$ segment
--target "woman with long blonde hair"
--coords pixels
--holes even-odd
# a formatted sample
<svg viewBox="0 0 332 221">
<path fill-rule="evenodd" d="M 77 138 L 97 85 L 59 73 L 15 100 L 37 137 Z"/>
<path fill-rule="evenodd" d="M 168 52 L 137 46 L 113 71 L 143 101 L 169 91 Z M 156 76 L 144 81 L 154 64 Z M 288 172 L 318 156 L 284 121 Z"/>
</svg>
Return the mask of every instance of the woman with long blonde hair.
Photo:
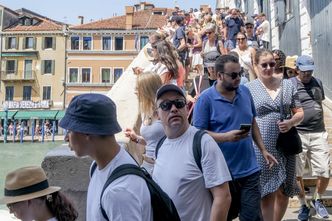
<svg viewBox="0 0 332 221">
<path fill-rule="evenodd" d="M 136 134 L 134 130 L 128 127 L 125 131 L 125 135 L 138 144 L 145 145 L 145 153 L 143 156 L 143 163 L 141 166 L 145 168 L 152 175 L 153 166 L 155 158 L 155 149 L 158 142 L 165 134 L 162 124 L 157 115 L 157 108 L 155 102 L 155 98 L 157 90 L 161 87 L 162 83 L 161 78 L 157 74 L 150 72 L 146 72 L 141 74 L 137 76 L 137 86 L 136 86 L 139 105 L 139 110 L 142 118 L 142 122 L 140 130 L 140 135 Z"/>
</svg>

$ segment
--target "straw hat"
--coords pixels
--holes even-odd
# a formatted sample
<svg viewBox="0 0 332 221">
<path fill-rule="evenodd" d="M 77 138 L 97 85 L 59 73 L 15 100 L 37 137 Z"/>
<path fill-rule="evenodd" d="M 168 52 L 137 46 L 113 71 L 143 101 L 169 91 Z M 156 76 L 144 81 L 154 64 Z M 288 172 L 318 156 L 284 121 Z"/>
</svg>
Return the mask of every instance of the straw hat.
<svg viewBox="0 0 332 221">
<path fill-rule="evenodd" d="M 287 56 L 286 58 L 284 67 L 294 69 L 296 69 L 296 61 L 298 57 L 299 56 L 295 55 L 293 56 Z"/>
<path fill-rule="evenodd" d="M 26 167 L 20 168 L 7 174 L 5 181 L 4 197 L 0 199 L 0 204 L 7 204 L 24 201 L 36 198 L 50 194 L 58 191 L 62 188 L 54 186 L 49 186 L 48 181 L 46 175 L 44 171 L 41 167 L 35 166 Z"/>
</svg>

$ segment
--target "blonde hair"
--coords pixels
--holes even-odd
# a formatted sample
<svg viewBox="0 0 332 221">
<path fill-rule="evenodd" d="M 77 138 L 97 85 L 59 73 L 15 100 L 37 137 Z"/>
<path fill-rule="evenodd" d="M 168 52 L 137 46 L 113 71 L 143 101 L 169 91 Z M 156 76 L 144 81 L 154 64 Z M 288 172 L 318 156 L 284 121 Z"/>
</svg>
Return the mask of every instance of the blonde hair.
<svg viewBox="0 0 332 221">
<path fill-rule="evenodd" d="M 140 113 L 144 116 L 152 116 L 156 109 L 155 99 L 157 90 L 162 86 L 162 81 L 159 75 L 156 74 L 152 72 L 145 72 L 137 76 L 137 87 L 139 106 Z"/>
</svg>

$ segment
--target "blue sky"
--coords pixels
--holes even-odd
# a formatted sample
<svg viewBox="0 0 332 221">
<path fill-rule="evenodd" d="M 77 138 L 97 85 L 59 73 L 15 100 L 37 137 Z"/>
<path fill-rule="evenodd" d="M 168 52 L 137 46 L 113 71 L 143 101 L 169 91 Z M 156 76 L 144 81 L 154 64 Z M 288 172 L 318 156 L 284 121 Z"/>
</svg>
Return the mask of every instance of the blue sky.
<svg viewBox="0 0 332 221">
<path fill-rule="evenodd" d="M 84 16 L 85 22 L 89 22 L 91 19 L 96 20 L 112 17 L 115 12 L 118 15 L 123 15 L 125 6 L 137 4 L 139 0 L 66 0 L 0 0 L 0 4 L 14 10 L 21 8 L 26 8 L 55 20 L 72 24 L 78 24 L 79 21 L 77 17 L 81 15 Z M 174 7 L 175 2 L 182 8 L 188 10 L 190 7 L 197 8 L 202 4 L 209 4 L 214 8 L 216 4 L 216 0 L 145 0 L 148 2 L 155 4 L 156 7 Z"/>
</svg>

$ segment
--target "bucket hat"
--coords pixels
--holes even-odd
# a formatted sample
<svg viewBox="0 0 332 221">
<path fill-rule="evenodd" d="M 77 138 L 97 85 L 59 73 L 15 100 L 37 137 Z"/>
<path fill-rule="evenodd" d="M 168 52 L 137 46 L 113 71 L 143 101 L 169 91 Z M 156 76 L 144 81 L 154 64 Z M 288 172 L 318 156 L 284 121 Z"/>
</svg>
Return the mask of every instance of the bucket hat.
<svg viewBox="0 0 332 221">
<path fill-rule="evenodd" d="M 313 71 L 314 69 L 314 61 L 312 57 L 307 55 L 301 55 L 303 56 L 299 56 L 296 61 L 296 65 L 300 71 Z"/>
<path fill-rule="evenodd" d="M 299 56 L 295 55 L 293 56 L 287 56 L 286 58 L 284 67 L 294 69 L 296 69 L 296 61 L 298 57 Z"/>
<path fill-rule="evenodd" d="M 72 99 L 65 113 L 65 115 L 60 122 L 59 126 L 65 129 L 86 134 L 97 135 L 113 135 L 117 133 L 121 132 L 121 128 L 117 121 L 116 106 L 114 102 L 108 97 L 104 95 L 100 94 L 84 94 L 76 96 Z"/>
<path fill-rule="evenodd" d="M 62 188 L 55 186 L 49 186 L 48 181 L 46 175 L 44 171 L 41 167 L 35 166 L 26 167 L 20 168 L 11 172 L 7 174 L 5 181 L 4 197 L 0 199 L 0 204 L 7 204 L 29 200 L 44 196 L 58 191 Z"/>
</svg>

